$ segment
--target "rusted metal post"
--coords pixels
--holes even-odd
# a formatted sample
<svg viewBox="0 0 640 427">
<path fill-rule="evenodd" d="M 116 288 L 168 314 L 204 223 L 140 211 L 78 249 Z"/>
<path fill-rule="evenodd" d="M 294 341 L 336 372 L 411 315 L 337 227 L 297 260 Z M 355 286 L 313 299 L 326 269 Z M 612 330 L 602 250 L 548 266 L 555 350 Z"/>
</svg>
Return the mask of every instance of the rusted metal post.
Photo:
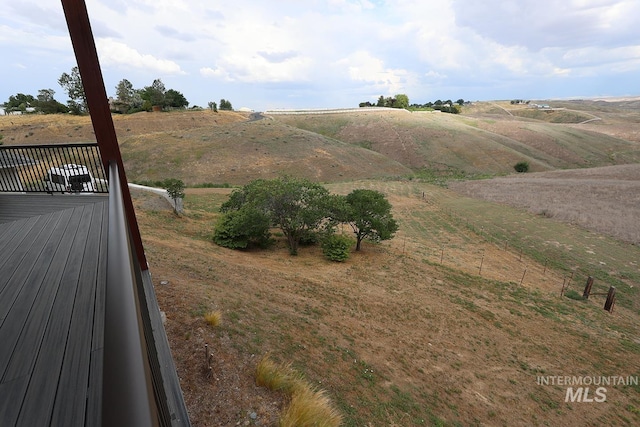
<svg viewBox="0 0 640 427">
<path fill-rule="evenodd" d="M 612 313 L 615 304 L 616 294 L 616 289 L 614 286 L 610 286 L 605 304 L 604 305 L 604 309 Z"/>
<path fill-rule="evenodd" d="M 110 110 L 102 73 L 99 63 L 93 35 L 90 24 L 86 7 L 84 0 L 62 0 L 62 4 L 86 98 L 97 142 L 100 148 L 101 155 L 105 170 L 109 170 L 109 163 L 113 161 L 117 162 L 119 175 L 128 225 L 133 241 L 138 261 L 142 270 L 147 271 L 148 267 L 129 189 L 122 159 Z M 114 177 L 109 177 L 110 182 Z"/>
<path fill-rule="evenodd" d="M 479 275 L 481 275 L 483 265 L 484 257 L 484 252 L 481 259 L 481 262 L 479 268 Z"/>
<path fill-rule="evenodd" d="M 583 298 L 585 299 L 588 299 L 591 293 L 592 286 L 594 281 L 593 277 L 589 276 L 587 279 L 587 280 L 583 294 Z"/>
</svg>

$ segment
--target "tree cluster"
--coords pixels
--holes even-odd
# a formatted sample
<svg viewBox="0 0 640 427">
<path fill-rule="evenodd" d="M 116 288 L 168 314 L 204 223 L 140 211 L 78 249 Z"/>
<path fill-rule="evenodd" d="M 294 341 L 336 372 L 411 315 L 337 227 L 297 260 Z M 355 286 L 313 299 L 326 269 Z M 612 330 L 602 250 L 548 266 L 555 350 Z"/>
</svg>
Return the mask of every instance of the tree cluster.
<svg viewBox="0 0 640 427">
<path fill-rule="evenodd" d="M 219 106 L 220 110 L 232 111 L 233 109 L 231 102 L 227 100 L 221 98 Z"/>
<path fill-rule="evenodd" d="M 220 110 L 233 111 L 232 103 L 224 98 L 220 100 L 219 108 Z M 218 105 L 216 102 L 210 101 L 208 104 L 209 109 L 215 112 L 218 112 Z"/>
<path fill-rule="evenodd" d="M 213 238 L 214 242 L 222 246 L 235 249 L 242 249 L 252 246 L 265 247 L 272 242 L 270 231 L 272 227 L 278 227 L 286 238 L 291 255 L 297 254 L 300 244 L 321 242 L 325 255 L 331 259 L 339 261 L 346 259 L 350 239 L 342 237 L 337 238 L 335 232 L 338 224 L 347 224 L 351 226 L 356 240 L 356 250 L 360 250 L 362 240 L 380 241 L 392 238 L 399 227 L 391 214 L 391 206 L 382 193 L 372 190 L 358 189 L 345 196 L 331 194 L 321 185 L 308 180 L 288 177 L 271 180 L 256 180 L 233 192 L 228 201 L 221 206 L 222 216 L 216 225 Z"/>
<path fill-rule="evenodd" d="M 66 106 L 55 100 L 53 89 L 43 89 L 39 90 L 37 97 L 20 93 L 10 96 L 9 100 L 2 105 L 7 113 L 41 113 L 45 114 L 70 113 L 79 115 L 89 113 L 84 88 L 78 67 L 73 67 L 70 73 L 63 73 L 58 80 L 59 84 L 67 94 L 69 99 Z M 181 92 L 171 89 L 167 90 L 160 79 L 154 80 L 152 84 L 141 89 L 135 89 L 129 80 L 123 78 L 116 87 L 116 97 L 111 100 L 111 111 L 119 113 L 132 113 L 142 111 L 151 111 L 155 105 L 163 109 L 178 109 L 185 108 L 190 104 Z M 227 101 L 229 109 L 231 109 L 231 103 Z"/>
<path fill-rule="evenodd" d="M 381 95 L 378 99 L 376 105 L 368 101 L 359 103 L 359 107 L 379 107 L 394 108 L 405 109 L 409 107 L 409 97 L 405 94 L 398 94 L 393 97 L 385 97 Z"/>
<path fill-rule="evenodd" d="M 111 108 L 113 112 L 124 113 L 132 113 L 142 111 L 150 111 L 155 107 L 162 109 L 182 109 L 187 107 L 189 103 L 182 93 L 173 89 L 166 89 L 161 79 L 155 79 L 152 84 L 141 89 L 135 89 L 130 81 L 123 78 L 116 87 L 116 98 L 111 104 Z"/>
<path fill-rule="evenodd" d="M 456 114 L 460 113 L 460 107 L 466 102 L 462 99 L 458 99 L 455 103 L 453 101 L 449 100 L 444 101 L 439 99 L 434 102 L 428 102 L 424 104 L 409 104 L 409 99 L 407 95 L 403 94 L 399 94 L 394 97 L 388 97 L 380 96 L 376 104 L 369 102 L 361 102 L 358 107 L 381 107 L 406 109 L 414 111 L 423 110 L 438 110 L 444 112 Z"/>
<path fill-rule="evenodd" d="M 443 100 L 445 101 L 439 99 L 433 102 L 428 102 L 424 104 L 412 104 L 408 109 L 416 111 L 423 110 L 437 110 L 443 112 L 455 114 L 459 114 L 461 111 L 461 107 L 466 102 L 461 98 L 454 102 L 451 100 Z"/>
<path fill-rule="evenodd" d="M 53 89 L 41 89 L 38 93 L 37 97 L 20 93 L 10 96 L 8 101 L 2 104 L 7 114 L 19 112 L 22 113 L 41 113 L 46 114 L 65 113 L 69 112 L 69 108 L 63 104 L 55 100 L 54 96 L 55 92 Z"/>
</svg>

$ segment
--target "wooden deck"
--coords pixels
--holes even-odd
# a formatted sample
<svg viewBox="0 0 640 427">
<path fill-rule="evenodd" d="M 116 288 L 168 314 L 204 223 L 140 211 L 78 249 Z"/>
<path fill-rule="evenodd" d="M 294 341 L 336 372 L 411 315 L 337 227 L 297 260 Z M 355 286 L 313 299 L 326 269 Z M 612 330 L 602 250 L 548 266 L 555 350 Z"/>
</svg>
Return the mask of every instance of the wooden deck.
<svg viewBox="0 0 640 427">
<path fill-rule="evenodd" d="M 108 197 L 104 195 L 17 195 L 0 194 L 0 426 L 37 426 L 54 425 L 67 426 L 100 425 L 102 390 L 104 307 L 105 298 Z"/>
</svg>

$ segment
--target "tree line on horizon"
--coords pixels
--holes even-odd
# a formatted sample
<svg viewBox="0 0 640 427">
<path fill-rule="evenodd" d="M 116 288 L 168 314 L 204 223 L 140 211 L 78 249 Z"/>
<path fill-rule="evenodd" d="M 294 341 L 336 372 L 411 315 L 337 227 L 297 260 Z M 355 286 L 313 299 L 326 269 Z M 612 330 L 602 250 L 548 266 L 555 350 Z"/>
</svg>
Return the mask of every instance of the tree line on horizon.
<svg viewBox="0 0 640 427">
<path fill-rule="evenodd" d="M 41 89 L 36 96 L 22 93 L 11 95 L 7 101 L 1 104 L 7 114 L 17 113 L 26 114 L 31 113 L 48 114 L 69 113 L 77 115 L 88 114 L 88 108 L 84 89 L 78 67 L 73 67 L 70 73 L 63 73 L 58 80 L 58 84 L 62 87 L 69 98 L 66 105 L 55 99 L 55 91 L 51 89 Z M 142 111 L 152 111 L 155 107 L 162 110 L 183 109 L 188 108 L 189 102 L 181 92 L 173 89 L 167 89 L 159 77 L 153 81 L 151 85 L 137 90 L 129 80 L 123 79 L 117 84 L 115 97 L 110 98 L 110 108 L 113 113 L 129 114 Z M 220 105 L 220 110 L 233 110 L 231 102 L 221 98 Z M 216 112 L 218 108 L 216 102 L 210 102 L 208 107 Z M 193 106 L 194 110 L 202 107 Z"/>
<path fill-rule="evenodd" d="M 424 104 L 409 104 L 409 97 L 405 94 L 398 94 L 393 97 L 385 97 L 381 95 L 375 104 L 368 101 L 359 103 L 359 108 L 372 107 L 380 107 L 406 109 L 411 111 L 430 110 L 438 110 L 444 112 L 455 114 L 460 114 L 460 107 L 466 102 L 461 98 L 454 102 L 450 100 L 443 101 L 439 99 L 433 102 L 428 102 Z"/>
</svg>

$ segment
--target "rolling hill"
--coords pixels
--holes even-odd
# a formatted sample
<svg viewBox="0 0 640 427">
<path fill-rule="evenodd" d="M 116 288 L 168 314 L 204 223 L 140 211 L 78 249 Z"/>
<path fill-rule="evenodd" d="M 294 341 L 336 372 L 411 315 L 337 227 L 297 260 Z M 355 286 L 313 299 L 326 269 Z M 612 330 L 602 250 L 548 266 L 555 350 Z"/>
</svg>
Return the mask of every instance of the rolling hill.
<svg viewBox="0 0 640 427">
<path fill-rule="evenodd" d="M 171 177 L 182 179 L 188 185 L 208 183 L 238 185 L 256 178 L 271 178 L 286 173 L 324 182 L 331 182 L 367 178 L 408 177 L 420 171 L 457 176 L 487 176 L 510 174 L 516 162 L 528 161 L 533 172 L 640 163 L 640 113 L 626 103 L 564 102 L 551 114 L 505 103 L 477 103 L 464 108 L 464 114 L 454 115 L 433 112 L 379 111 L 356 110 L 347 113 L 278 115 L 252 121 L 248 113 L 199 111 L 160 113 L 140 113 L 129 116 L 114 115 L 114 121 L 130 179 L 137 181 L 156 181 Z M 0 133 L 5 144 L 22 144 L 95 141 L 89 117 L 53 116 L 2 116 L 0 120 Z M 527 113 L 547 120 L 520 116 Z"/>
</svg>

